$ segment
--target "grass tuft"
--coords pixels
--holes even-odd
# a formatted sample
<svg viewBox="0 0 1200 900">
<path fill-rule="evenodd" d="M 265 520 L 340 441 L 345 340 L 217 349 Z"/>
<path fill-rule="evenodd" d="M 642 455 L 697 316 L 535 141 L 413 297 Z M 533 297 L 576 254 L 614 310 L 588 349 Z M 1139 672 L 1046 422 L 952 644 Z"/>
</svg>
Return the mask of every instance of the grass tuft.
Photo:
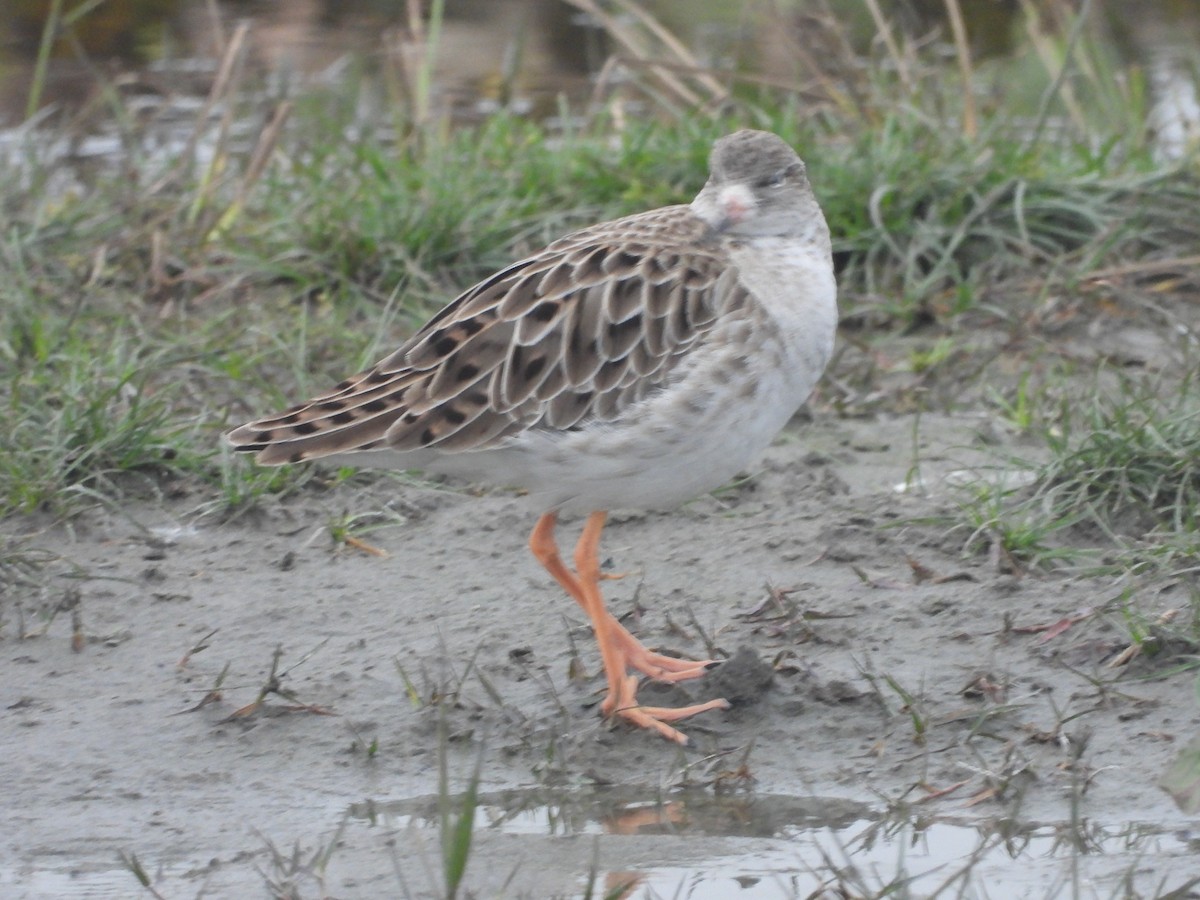
<svg viewBox="0 0 1200 900">
<path fill-rule="evenodd" d="M 1089 519 L 1098 527 L 1112 534 L 1150 532 L 1161 529 L 1190 534 L 1197 531 L 1197 510 L 1200 506 L 1200 408 L 1195 399 L 1196 370 L 1191 370 L 1180 383 L 1166 383 L 1158 379 L 1121 378 L 1115 391 L 1098 396 L 1077 414 L 1064 407 L 1060 429 L 1046 433 L 1053 458 L 1040 474 L 1041 496 L 1058 509 Z"/>
<path fill-rule="evenodd" d="M 1179 575 L 1200 568 L 1200 408 L 1195 399 L 1194 386 L 1199 370 L 1192 368 L 1181 376 L 1137 377 L 1122 374 L 1109 378 L 1086 399 L 1064 398 L 1054 410 L 1035 413 L 1027 407 L 1022 414 L 1030 438 L 1042 442 L 1042 463 L 1012 462 L 1030 477 L 970 485 L 962 514 L 974 528 L 966 549 L 998 547 L 1018 565 L 1069 563 L 1093 572 Z"/>
</svg>

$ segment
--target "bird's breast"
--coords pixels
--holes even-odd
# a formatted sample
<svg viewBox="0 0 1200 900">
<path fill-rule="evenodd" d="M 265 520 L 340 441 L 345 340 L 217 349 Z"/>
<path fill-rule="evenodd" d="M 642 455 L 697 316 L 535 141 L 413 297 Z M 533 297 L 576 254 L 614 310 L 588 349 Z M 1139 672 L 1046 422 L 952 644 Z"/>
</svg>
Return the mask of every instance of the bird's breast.
<svg viewBox="0 0 1200 900">
<path fill-rule="evenodd" d="M 780 348 L 787 379 L 798 396 L 796 404 L 802 403 L 815 385 L 832 355 L 838 318 L 836 285 L 828 240 L 804 240 L 768 238 L 746 243 L 730 251 L 740 281 L 756 300 L 762 312 L 769 318 L 772 330 Z"/>
</svg>

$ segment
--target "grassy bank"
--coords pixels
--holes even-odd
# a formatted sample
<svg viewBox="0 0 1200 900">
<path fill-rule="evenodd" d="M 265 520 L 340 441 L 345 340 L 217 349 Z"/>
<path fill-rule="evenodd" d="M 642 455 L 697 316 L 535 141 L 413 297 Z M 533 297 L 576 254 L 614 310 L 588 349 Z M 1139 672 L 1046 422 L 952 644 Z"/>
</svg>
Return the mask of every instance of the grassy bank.
<svg viewBox="0 0 1200 900">
<path fill-rule="evenodd" d="M 957 68 L 882 31 L 876 55 L 856 56 L 847 43 L 795 90 L 734 81 L 715 112 L 684 111 L 682 97 L 657 84 L 648 114 L 632 121 L 617 115 L 618 97 L 563 127 L 502 114 L 463 128 L 415 112 L 426 107 L 357 79 L 277 97 L 246 80 L 228 79 L 193 123 L 173 131 L 135 117 L 115 90 L 108 100 L 119 152 L 89 161 L 51 150 L 82 138 L 66 124 L 25 130 L 0 178 L 0 205 L 7 223 L 0 248 L 0 375 L 7 397 L 0 410 L 0 510 L 5 516 L 47 510 L 56 515 L 146 492 L 187 492 L 202 510 L 235 510 L 262 493 L 329 481 L 307 470 L 263 471 L 227 459 L 217 437 L 230 423 L 316 390 L 380 355 L 456 291 L 527 250 L 588 221 L 689 199 L 704 181 L 706 151 L 715 137 L 743 125 L 775 130 L 801 149 L 831 225 L 850 340 L 861 349 L 922 328 L 950 355 L 980 320 L 1017 330 L 1050 299 L 1087 301 L 1095 286 L 1168 298 L 1194 290 L 1195 257 L 1200 251 L 1200 177 L 1194 164 L 1157 162 L 1144 125 L 1145 88 L 1070 32 L 1060 35 L 1061 66 L 1026 66 L 1019 90 L 1000 91 L 1001 77 L 974 66 L 977 92 L 964 92 Z M 1022 403 L 1023 428 L 1044 438 L 1057 459 L 1075 451 L 1075 443 L 1059 441 L 1062 390 L 1051 386 L 1032 396 L 983 367 L 971 376 L 993 392 L 963 390 L 963 403 L 994 395 L 1001 407 Z M 929 377 L 956 388 L 963 369 L 937 366 L 938 354 L 923 363 Z M 1172 527 L 1192 529 L 1192 517 L 1174 517 Z M 172 150 L 151 149 L 166 133 Z"/>
</svg>

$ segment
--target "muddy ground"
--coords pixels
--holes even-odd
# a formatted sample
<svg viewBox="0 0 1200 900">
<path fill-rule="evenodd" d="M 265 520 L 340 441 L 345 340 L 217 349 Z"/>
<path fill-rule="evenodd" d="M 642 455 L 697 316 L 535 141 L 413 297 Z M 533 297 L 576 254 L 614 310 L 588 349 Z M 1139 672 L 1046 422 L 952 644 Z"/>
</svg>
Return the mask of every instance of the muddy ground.
<svg viewBox="0 0 1200 900">
<path fill-rule="evenodd" d="M 912 890 L 925 897 L 993 840 L 1004 844 L 978 863 L 967 895 L 1045 897 L 1082 883 L 1085 896 L 1109 896 L 1127 871 L 1143 897 L 1184 882 L 1195 869 L 1190 824 L 1156 782 L 1200 724 L 1193 674 L 1163 676 L 1178 660 L 1112 664 L 1129 641 L 1114 601 L 1131 583 L 1015 569 L 981 539 L 964 555 L 971 529 L 954 526 L 964 472 L 987 472 L 1006 451 L 1033 452 L 981 402 L 974 412 L 837 416 L 828 386 L 808 417 L 792 424 L 747 481 L 670 514 L 615 514 L 604 541 L 611 571 L 629 574 L 606 585 L 611 606 L 645 642 L 691 657 L 738 655 L 736 663 L 686 687 L 642 693 L 672 705 L 723 694 L 736 705 L 687 722 L 688 749 L 599 719 L 599 660 L 582 616 L 525 550 L 534 515 L 517 496 L 400 482 L 304 491 L 223 522 L 196 513 L 213 498 L 201 494 L 82 515 L 68 526 L 9 520 L 9 529 L 59 557 L 4 603 L 0 651 L 0 891 L 5 897 L 148 896 L 119 857 L 135 853 L 162 897 L 252 897 L 293 886 L 301 897 L 434 896 L 440 875 L 436 814 L 440 757 L 457 791 L 481 765 L 482 823 L 465 883 L 476 897 L 579 896 L 591 869 L 609 886 L 629 872 L 647 879 L 632 896 L 802 897 L 839 867 L 859 866 L 867 885 L 936 869 Z M 385 526 L 359 535 L 386 556 L 331 541 L 330 522 L 379 510 Z M 1144 617 L 1190 608 L 1185 584 L 1132 588 Z M 280 690 L 249 710 L 268 681 L 277 647 Z M 847 842 L 824 859 L 815 848 L 822 834 Z M 1093 329 L 1061 342 L 1097 346 L 1107 338 Z M 969 827 L 964 845 L 949 845 L 944 824 Z M 904 844 L 924 828 L 926 855 Z M 565 521 L 560 534 L 569 545 L 580 523 Z M 1064 838 L 1026 845 L 1021 834 Z M 883 835 L 907 834 L 878 853 Z"/>
</svg>

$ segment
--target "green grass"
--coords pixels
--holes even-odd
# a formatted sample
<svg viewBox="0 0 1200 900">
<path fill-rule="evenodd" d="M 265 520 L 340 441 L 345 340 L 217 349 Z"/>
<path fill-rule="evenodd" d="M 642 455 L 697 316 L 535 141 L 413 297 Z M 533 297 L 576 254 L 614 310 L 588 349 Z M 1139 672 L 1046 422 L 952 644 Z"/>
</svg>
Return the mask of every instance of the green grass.
<svg viewBox="0 0 1200 900">
<path fill-rule="evenodd" d="M 1200 372 L 1193 368 L 1179 376 L 1135 377 L 1103 371 L 1090 397 L 1072 396 L 1037 412 L 1022 410 L 1032 440 L 1040 444 L 1039 463 L 1009 461 L 1032 475 L 1031 483 L 1017 488 L 1002 482 L 969 486 L 963 506 L 963 518 L 975 528 L 965 549 L 988 549 L 995 541 L 1021 565 L 1032 566 L 1062 562 L 1091 573 L 1147 573 L 1176 576 L 1200 567 L 1200 407 L 1193 388 Z"/>
<path fill-rule="evenodd" d="M 1200 564 L 1200 412 L 1195 388 L 1200 369 L 1194 362 L 1181 373 L 1171 366 L 1154 375 L 1100 369 L 1089 394 L 1071 390 L 1055 403 L 1021 388 L 1021 420 L 1031 459 L 1001 460 L 999 471 L 1029 478 L 977 482 L 963 490 L 957 528 L 970 531 L 963 552 L 987 555 L 998 569 L 1021 576 L 1042 568 L 1095 580 L 1097 622 L 1123 636 L 1127 646 L 1115 666 L 1139 658 L 1138 677 L 1160 678 L 1191 671 L 1200 639 L 1200 594 L 1193 586 Z"/>
<path fill-rule="evenodd" d="M 1055 456 L 1042 473 L 1043 490 L 1055 506 L 1087 517 L 1098 526 L 1117 533 L 1124 518 L 1134 531 L 1169 530 L 1179 532 L 1196 532 L 1200 487 L 1200 407 L 1194 399 L 1194 370 L 1180 383 L 1122 379 L 1113 395 L 1100 395 L 1077 416 L 1064 409 L 1061 431 L 1050 432 L 1050 446 Z"/>
</svg>

